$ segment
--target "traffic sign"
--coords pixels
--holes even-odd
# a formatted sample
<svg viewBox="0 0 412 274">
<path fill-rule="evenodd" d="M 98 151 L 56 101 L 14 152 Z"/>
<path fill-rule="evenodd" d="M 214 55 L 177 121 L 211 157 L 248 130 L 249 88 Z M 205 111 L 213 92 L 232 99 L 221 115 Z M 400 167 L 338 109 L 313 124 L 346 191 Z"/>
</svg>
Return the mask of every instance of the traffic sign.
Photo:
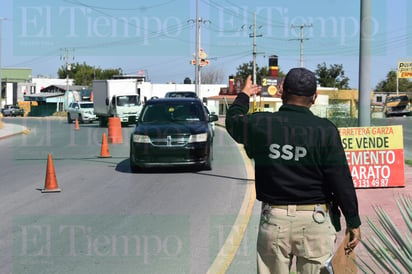
<svg viewBox="0 0 412 274">
<path fill-rule="evenodd" d="M 206 66 L 210 64 L 210 61 L 209 60 L 201 59 L 199 61 L 201 67 Z M 189 62 L 193 65 L 196 65 L 196 60 L 194 59 Z"/>
</svg>

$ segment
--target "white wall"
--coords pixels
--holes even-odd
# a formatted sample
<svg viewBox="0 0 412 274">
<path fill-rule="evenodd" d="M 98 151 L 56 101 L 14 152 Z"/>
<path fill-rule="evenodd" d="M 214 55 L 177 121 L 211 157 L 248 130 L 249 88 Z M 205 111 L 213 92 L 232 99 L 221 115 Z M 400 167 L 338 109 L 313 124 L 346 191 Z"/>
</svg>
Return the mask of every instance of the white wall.
<svg viewBox="0 0 412 274">
<path fill-rule="evenodd" d="M 36 86 L 35 94 L 36 93 L 40 93 L 41 89 L 45 88 L 51 85 L 65 85 L 67 84 L 66 79 L 50 78 L 32 78 L 32 84 L 33 82 Z M 73 79 L 69 79 L 69 85 L 73 85 L 74 80 Z"/>
<path fill-rule="evenodd" d="M 2 107 L 7 104 L 9 104 L 7 105 L 13 104 L 13 83 L 6 83 L 6 95 L 5 93 L 6 98 L 3 98 L 4 101 Z"/>
</svg>

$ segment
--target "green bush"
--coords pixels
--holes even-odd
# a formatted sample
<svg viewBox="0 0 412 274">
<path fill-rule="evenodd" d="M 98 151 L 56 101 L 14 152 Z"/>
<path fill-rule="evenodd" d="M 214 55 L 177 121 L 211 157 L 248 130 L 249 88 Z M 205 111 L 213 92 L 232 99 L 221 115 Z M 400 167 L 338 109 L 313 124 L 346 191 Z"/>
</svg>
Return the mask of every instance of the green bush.
<svg viewBox="0 0 412 274">
<path fill-rule="evenodd" d="M 402 234 L 382 207 L 378 206 L 373 207 L 377 215 L 379 224 L 375 224 L 368 216 L 367 221 L 373 232 L 373 235 L 361 240 L 361 242 L 372 258 L 372 263 L 364 261 L 360 256 L 357 256 L 357 264 L 360 270 L 366 273 L 376 273 L 376 271 L 387 273 L 412 273 L 412 240 L 410 236 L 412 232 L 412 200 L 411 196 L 405 195 L 398 195 L 395 199 L 400 212 L 407 226 L 409 233 Z"/>
</svg>

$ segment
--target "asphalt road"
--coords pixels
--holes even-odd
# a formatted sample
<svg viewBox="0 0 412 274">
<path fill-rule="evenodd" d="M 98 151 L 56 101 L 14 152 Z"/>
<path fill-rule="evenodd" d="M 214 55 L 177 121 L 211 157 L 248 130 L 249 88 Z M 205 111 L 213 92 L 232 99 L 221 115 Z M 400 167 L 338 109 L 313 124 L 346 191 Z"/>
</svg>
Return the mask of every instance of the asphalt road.
<svg viewBox="0 0 412 274">
<path fill-rule="evenodd" d="M 95 124 L 80 125 L 80 131 L 74 131 L 74 125 L 67 125 L 65 120 L 7 118 L 7 122 L 25 123 L 31 130 L 30 134 L 0 141 L 0 216 L 3 220 L 0 224 L 0 273 L 206 273 L 223 243 L 228 235 L 250 184 L 245 180 L 251 176 L 246 174 L 237 146 L 221 128 L 217 128 L 214 149 L 215 156 L 214 169 L 209 172 L 199 172 L 183 171 L 135 174 L 130 172 L 128 164 L 128 135 L 132 128 L 123 128 L 124 144 L 109 145 L 112 158 L 98 159 L 101 146 L 101 135 L 108 130 L 100 128 Z M 236 226 L 237 231 L 246 230 L 233 262 L 227 269 L 227 273 L 254 273 L 256 269 L 256 234 L 259 218 L 259 203 L 255 202 L 248 227 Z M 405 159 L 412 160 L 412 117 L 395 117 L 384 119 L 372 119 L 372 126 L 383 125 L 403 125 Z M 58 182 L 61 193 L 43 194 L 38 190 L 44 187 L 47 153 L 52 153 Z"/>
<path fill-rule="evenodd" d="M 110 158 L 99 158 L 103 133 L 107 132 L 107 128 L 99 128 L 97 124 L 81 124 L 78 131 L 64 119 L 36 118 L 10 118 L 6 122 L 23 124 L 31 130 L 30 134 L 0 140 L 0 219 L 0 273 L 205 273 L 214 260 L 239 212 L 248 185 L 247 176 L 238 147 L 222 128 L 217 128 L 214 143 L 214 165 L 212 171 L 177 170 L 148 173 L 131 173 L 128 162 L 129 146 L 129 135 L 133 127 L 123 128 L 123 144 L 109 144 Z M 56 179 L 61 192 L 55 193 L 41 193 L 40 189 L 44 188 L 48 153 L 52 155 Z"/>
<path fill-rule="evenodd" d="M 407 160 L 411 160 L 412 162 L 412 116 L 409 116 L 405 117 L 392 117 L 381 119 L 373 119 L 372 121 L 373 125 L 379 126 L 382 125 L 402 125 L 403 127 L 404 150 L 404 159 Z"/>
</svg>

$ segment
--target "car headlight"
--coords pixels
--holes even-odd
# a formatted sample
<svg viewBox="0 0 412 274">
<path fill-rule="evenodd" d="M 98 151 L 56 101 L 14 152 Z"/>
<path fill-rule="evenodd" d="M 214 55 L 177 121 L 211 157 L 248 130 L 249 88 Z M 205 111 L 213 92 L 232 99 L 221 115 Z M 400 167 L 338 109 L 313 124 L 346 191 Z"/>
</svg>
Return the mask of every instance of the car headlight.
<svg viewBox="0 0 412 274">
<path fill-rule="evenodd" d="M 145 135 L 143 135 L 133 134 L 133 142 L 136 143 L 150 143 L 150 139 L 149 136 Z"/>
<path fill-rule="evenodd" d="M 207 133 L 200 133 L 202 134 L 198 134 L 192 135 L 190 136 L 189 143 L 204 142 L 208 141 L 207 140 Z"/>
</svg>

